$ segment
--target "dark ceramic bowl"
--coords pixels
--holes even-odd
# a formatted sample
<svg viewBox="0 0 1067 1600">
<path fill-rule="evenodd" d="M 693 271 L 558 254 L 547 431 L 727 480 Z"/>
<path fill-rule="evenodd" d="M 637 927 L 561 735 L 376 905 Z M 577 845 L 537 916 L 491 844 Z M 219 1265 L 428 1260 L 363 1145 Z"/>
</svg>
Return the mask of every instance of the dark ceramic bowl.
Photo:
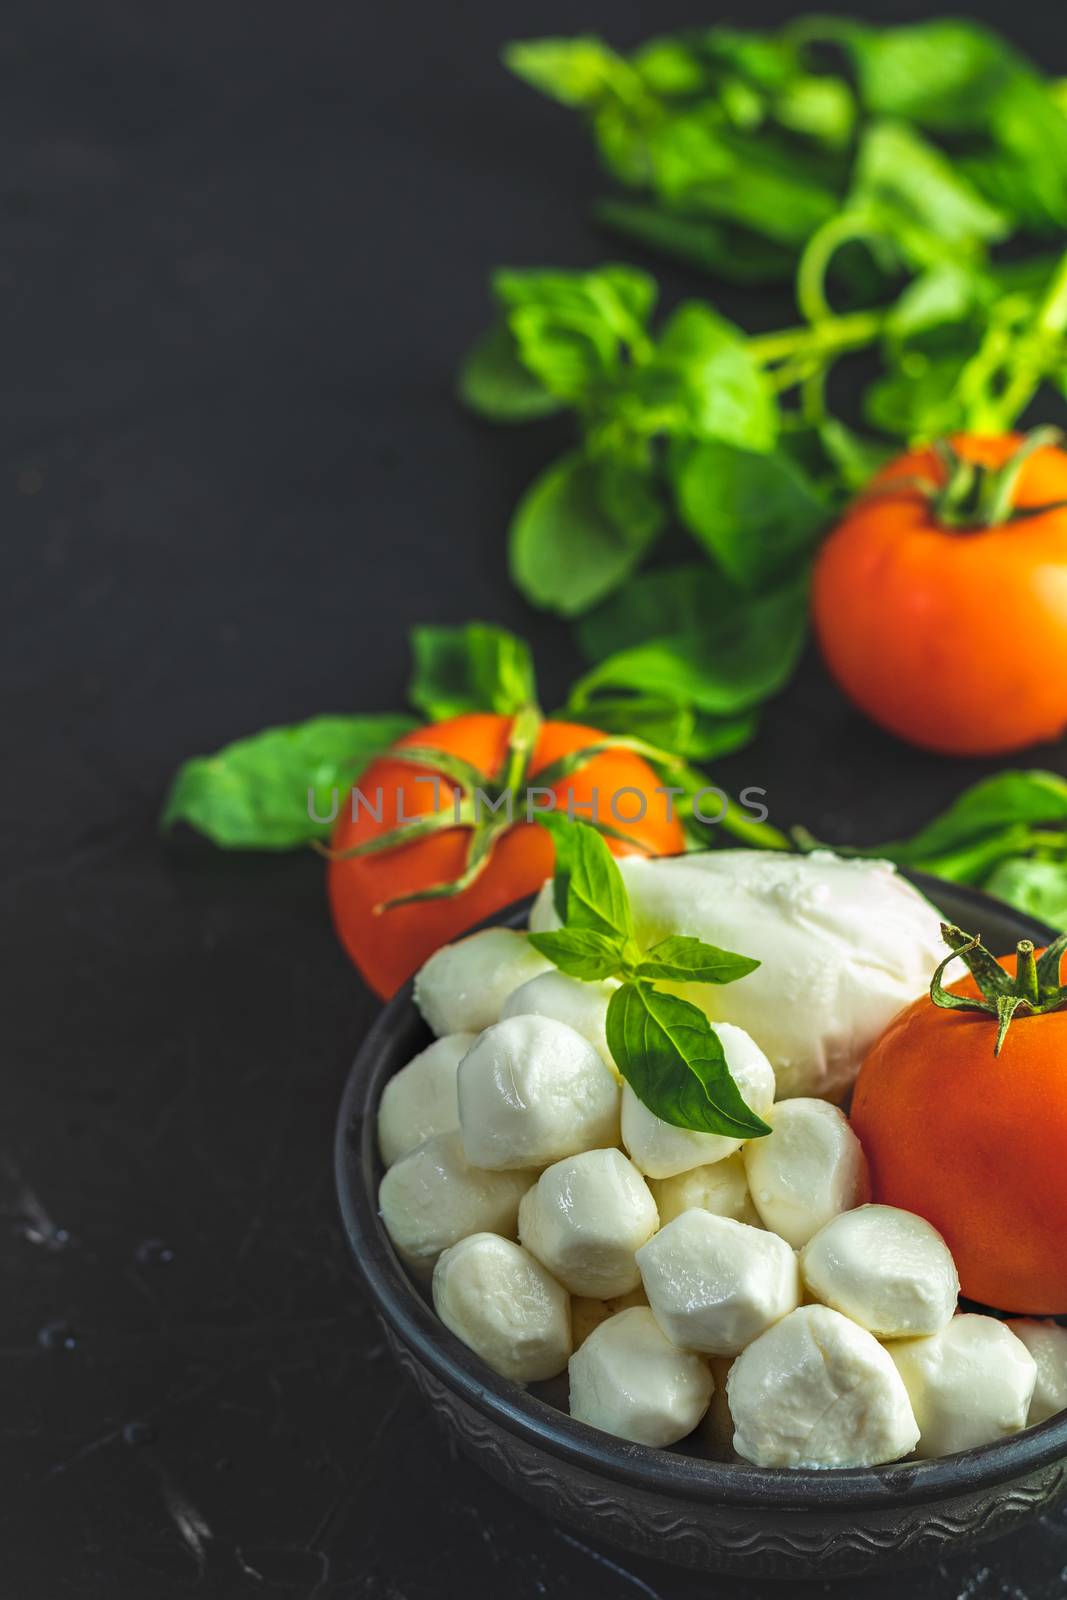
<svg viewBox="0 0 1067 1600">
<path fill-rule="evenodd" d="M 460 1448 L 495 1477 L 555 1519 L 608 1546 L 700 1570 L 798 1578 L 852 1575 L 871 1568 L 932 1561 L 965 1546 L 1001 1535 L 1044 1508 L 1067 1488 L 1067 1413 L 1004 1441 L 946 1458 L 872 1468 L 822 1471 L 760 1468 L 746 1463 L 720 1463 L 686 1452 L 686 1445 L 663 1451 L 625 1442 L 573 1420 L 566 1413 L 566 1380 L 528 1392 L 497 1376 L 441 1324 L 397 1261 L 378 1214 L 377 1190 L 382 1171 L 376 1143 L 376 1112 L 383 1085 L 430 1039 L 407 984 L 385 1007 L 356 1058 L 344 1092 L 336 1137 L 336 1174 L 343 1220 L 356 1262 L 398 1363 L 413 1380 Z M 1008 950 L 1023 936 L 1045 945 L 1050 930 L 981 894 L 917 875 L 912 878 L 950 920 L 982 934 L 992 949 Z M 525 906 L 493 920 L 514 925 L 524 922 Z"/>
</svg>

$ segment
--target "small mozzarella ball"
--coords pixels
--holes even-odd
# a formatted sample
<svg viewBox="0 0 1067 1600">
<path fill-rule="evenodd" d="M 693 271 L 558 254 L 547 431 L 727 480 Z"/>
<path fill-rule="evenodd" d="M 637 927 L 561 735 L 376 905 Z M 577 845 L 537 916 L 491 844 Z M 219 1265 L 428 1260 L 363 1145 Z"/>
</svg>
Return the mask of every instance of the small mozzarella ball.
<svg viewBox="0 0 1067 1600">
<path fill-rule="evenodd" d="M 760 1466 L 835 1468 L 874 1465 L 898 1460 L 913 1450 L 920 1435 L 906 1389 L 889 1355 L 869 1332 L 834 1310 L 815 1305 L 798 1308 L 755 1341 L 733 1363 L 727 1384 L 729 1405 L 735 1424 L 734 1446 L 740 1456 Z"/>
<path fill-rule="evenodd" d="M 542 886 L 535 897 L 528 916 L 528 927 L 531 932 L 545 932 L 558 930 L 562 925 L 555 908 L 554 893 L 554 880 L 550 877 Z"/>
<path fill-rule="evenodd" d="M 618 1144 L 618 1083 L 590 1043 L 567 1024 L 546 1017 L 520 1015 L 486 1028 L 461 1062 L 458 1073 L 459 1113 L 463 1142 L 469 1160 L 488 1169 L 542 1167 L 580 1151 Z"/>
<path fill-rule="evenodd" d="M 621 1438 L 656 1447 L 665 1447 L 688 1435 L 698 1425 L 711 1399 L 713 1383 L 707 1364 L 696 1356 L 679 1350 L 666 1338 L 649 1309 L 638 1307 L 618 1313 L 593 1331 L 570 1360 L 570 1412 L 573 1418 Z"/>
<path fill-rule="evenodd" d="M 962 1313 L 936 1333 L 926 1337 L 893 1341 L 887 1348 L 906 1386 L 920 1431 L 917 1453 L 922 1458 L 940 1457 L 979 1446 L 1026 1428 L 1037 1375 L 1035 1360 L 1025 1345 L 1005 1324 L 992 1317 Z"/>
<path fill-rule="evenodd" d="M 948 1324 L 956 1309 L 960 1286 L 955 1265 L 944 1239 L 930 1223 L 912 1213 L 884 1205 L 866 1205 L 832 1219 L 807 1244 L 801 1254 L 802 1279 L 815 1298 L 843 1313 L 882 1339 L 932 1334 Z"/>
<path fill-rule="evenodd" d="M 597 1327 L 622 1311 L 637 1306 L 647 1306 L 647 1298 L 642 1285 L 628 1294 L 605 1299 L 577 1296 L 572 1299 L 571 1308 L 573 1344 L 576 1351 Z"/>
<path fill-rule="evenodd" d="M 680 1347 L 714 1355 L 733 1356 L 799 1304 L 800 1288 L 796 1257 L 790 1246 L 773 1234 L 706 1211 L 690 1210 L 673 1220 L 637 1252 L 637 1260 L 651 1309 L 667 1336 Z"/>
<path fill-rule="evenodd" d="M 619 986 L 618 981 L 587 982 L 571 977 L 557 970 L 551 970 L 523 983 L 506 998 L 500 1013 L 501 1019 L 522 1014 L 532 1014 L 551 1017 L 572 1027 L 592 1044 L 613 1072 L 618 1072 L 607 1044 L 605 1028 L 607 1010 L 612 994 Z"/>
<path fill-rule="evenodd" d="M 776 1103 L 765 1116 L 772 1126 L 772 1134 L 746 1143 L 743 1155 L 752 1201 L 764 1225 L 799 1249 L 830 1219 L 863 1203 L 869 1196 L 867 1165 L 862 1148 L 844 1113 L 822 1100 L 799 1098 Z"/>
<path fill-rule="evenodd" d="M 473 1043 L 475 1034 L 457 1033 L 440 1038 L 416 1056 L 386 1084 L 379 1107 L 378 1136 L 383 1163 L 389 1167 L 427 1138 L 458 1128 L 457 1070 L 459 1062 Z"/>
<path fill-rule="evenodd" d="M 649 1185 L 657 1206 L 661 1227 L 689 1209 L 700 1209 L 758 1227 L 763 1225 L 749 1193 L 744 1162 L 739 1152 L 717 1163 L 697 1167 L 664 1179 L 650 1180 Z"/>
<path fill-rule="evenodd" d="M 655 1203 L 643 1177 L 618 1149 L 600 1149 L 584 1152 L 551 1165 L 525 1195 L 519 1210 L 519 1240 L 575 1295 L 604 1298 L 626 1294 L 641 1283 L 634 1252 L 650 1238 L 660 1224 Z"/>
<path fill-rule="evenodd" d="M 379 1187 L 379 1206 L 384 1225 L 398 1253 L 412 1268 L 430 1269 L 441 1252 L 472 1233 L 484 1231 L 515 1237 L 520 1198 L 536 1177 L 532 1171 L 482 1171 L 467 1163 L 459 1133 L 449 1132 L 427 1140 L 388 1169 Z"/>
<path fill-rule="evenodd" d="M 551 966 L 517 930 L 496 927 L 483 930 L 437 950 L 417 972 L 414 988 L 414 1000 L 430 1028 L 438 1037 L 463 1031 L 477 1033 L 498 1020 L 504 1002 L 514 989 Z"/>
<path fill-rule="evenodd" d="M 741 1147 L 742 1139 L 680 1128 L 662 1120 L 643 1104 L 627 1083 L 623 1085 L 622 1140 L 633 1161 L 649 1177 L 660 1179 L 725 1159 Z M 715 1030 L 720 1040 L 731 1075 L 749 1108 L 760 1116 L 765 1116 L 773 1103 L 775 1090 L 774 1072 L 767 1058 L 751 1036 L 733 1025 L 716 1023 Z"/>
<path fill-rule="evenodd" d="M 554 1377 L 565 1368 L 572 1351 L 569 1298 L 552 1276 L 522 1246 L 488 1232 L 474 1233 L 443 1252 L 435 1267 L 432 1286 L 434 1307 L 444 1324 L 501 1376 L 523 1385 Z"/>
<path fill-rule="evenodd" d="M 1067 1328 L 1053 1322 L 1033 1319 L 1015 1319 L 1007 1323 L 1011 1330 L 1027 1347 L 1036 1364 L 1036 1383 L 1028 1417 L 1028 1425 L 1036 1425 L 1067 1409 Z"/>
</svg>

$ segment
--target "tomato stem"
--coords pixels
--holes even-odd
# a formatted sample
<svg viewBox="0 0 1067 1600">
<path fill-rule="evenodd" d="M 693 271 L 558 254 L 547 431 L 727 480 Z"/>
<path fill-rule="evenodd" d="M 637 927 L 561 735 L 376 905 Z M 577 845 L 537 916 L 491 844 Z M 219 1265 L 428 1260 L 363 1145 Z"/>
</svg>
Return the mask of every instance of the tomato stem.
<svg viewBox="0 0 1067 1600">
<path fill-rule="evenodd" d="M 983 946 L 980 936 L 967 934 L 951 924 L 942 924 L 941 934 L 951 953 L 939 964 L 931 980 L 930 999 L 939 1008 L 982 1012 L 996 1019 L 998 1024 L 993 1054 L 999 1056 L 1013 1019 L 1022 1011 L 1035 1016 L 1049 1013 L 1067 1006 L 1067 987 L 1059 982 L 1060 961 L 1067 946 L 1067 934 L 1062 935 L 1037 960 L 1032 940 L 1019 940 L 1016 950 L 1016 972 L 1012 976 Z M 944 987 L 943 979 L 947 966 L 958 957 L 963 960 L 979 988 L 979 996 L 960 995 Z"/>
</svg>

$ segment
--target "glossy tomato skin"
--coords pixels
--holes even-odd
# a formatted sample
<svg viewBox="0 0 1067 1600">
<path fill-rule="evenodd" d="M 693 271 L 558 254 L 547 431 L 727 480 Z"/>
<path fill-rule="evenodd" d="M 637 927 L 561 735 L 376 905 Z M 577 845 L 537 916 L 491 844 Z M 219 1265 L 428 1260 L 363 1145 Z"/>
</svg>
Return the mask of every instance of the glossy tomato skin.
<svg viewBox="0 0 1067 1600">
<path fill-rule="evenodd" d="M 1067 510 L 1052 511 L 993 528 L 968 531 L 942 528 L 920 490 L 893 482 L 922 476 L 939 482 L 943 475 L 934 452 L 923 448 L 904 455 L 882 471 L 825 542 L 815 567 L 812 596 L 815 626 L 827 666 L 849 697 L 882 727 L 920 746 L 957 755 L 1000 753 L 1057 737 L 1067 725 Z M 1047 446 L 1024 463 L 1014 498 L 1019 509 L 1067 499 L 1067 452 Z M 1001 466 L 1024 441 L 1015 435 L 990 439 L 961 436 L 951 441 L 961 457 Z"/>
<path fill-rule="evenodd" d="M 1013 1020 L 999 1057 L 993 1056 L 996 1022 L 979 1012 L 941 1010 L 925 997 L 913 1003 L 892 1022 L 865 1060 L 854 1093 L 850 1118 L 869 1159 L 875 1200 L 920 1214 L 941 1231 L 954 1255 L 965 1296 L 1002 1311 L 1038 1316 L 1067 1314 L 1067 1010 Z M 956 992 L 978 993 L 970 978 L 949 986 Z M 1013 971 L 1014 956 L 1001 962 Z"/>
<path fill-rule="evenodd" d="M 333 919 L 342 944 L 371 987 L 383 998 L 390 996 L 439 947 L 513 902 L 537 891 L 553 869 L 554 851 L 546 829 L 519 821 L 496 842 L 488 867 L 471 887 L 457 896 L 379 911 L 382 902 L 460 876 L 470 832 L 456 828 L 384 853 L 345 861 L 331 861 L 328 870 L 328 891 Z M 661 781 L 642 757 L 620 750 L 595 757 L 552 792 L 565 810 L 569 793 L 580 818 L 598 790 L 598 816 L 632 835 L 650 854 L 678 854 L 686 847 L 681 825 L 670 813 L 668 797 L 654 792 Z M 434 784 L 425 781 L 430 769 L 392 760 L 387 754 L 364 772 L 358 788 L 371 800 L 382 790 L 382 819 L 377 822 L 364 808 L 353 821 L 350 804 L 343 808 L 331 842 L 341 852 L 395 827 L 402 816 L 408 820 L 435 809 Z M 428 746 L 462 756 L 486 774 L 498 774 L 505 756 L 512 719 L 490 714 L 468 714 L 416 730 L 397 744 Z M 605 736 L 593 728 L 565 722 L 546 722 L 542 727 L 531 768 L 531 784 L 538 771 L 570 751 L 591 745 Z M 624 788 L 637 789 L 647 802 L 643 821 L 614 821 L 609 808 L 611 796 Z M 630 793 L 618 799 L 620 813 L 627 818 L 639 808 L 638 798 Z M 624 845 L 608 841 L 615 853 L 629 853 Z M 442 779 L 441 796 L 451 792 Z"/>
</svg>

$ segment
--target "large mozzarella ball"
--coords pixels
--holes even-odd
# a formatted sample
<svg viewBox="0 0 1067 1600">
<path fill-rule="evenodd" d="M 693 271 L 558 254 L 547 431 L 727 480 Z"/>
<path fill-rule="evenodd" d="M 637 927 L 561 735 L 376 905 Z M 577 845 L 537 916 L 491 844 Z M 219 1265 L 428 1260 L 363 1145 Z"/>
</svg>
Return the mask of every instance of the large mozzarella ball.
<svg viewBox="0 0 1067 1600">
<path fill-rule="evenodd" d="M 835 1468 L 874 1465 L 898 1460 L 913 1450 L 920 1435 L 906 1389 L 889 1355 L 871 1334 L 833 1309 L 811 1304 L 797 1309 L 749 1345 L 732 1365 L 727 1383 L 729 1405 L 735 1427 L 734 1446 L 741 1457 L 760 1466 Z"/>
<path fill-rule="evenodd" d="M 1013 1319 L 1008 1324 L 1013 1333 L 1026 1345 L 1036 1364 L 1036 1383 L 1028 1417 L 1028 1425 L 1036 1425 L 1067 1409 L 1067 1328 L 1053 1322 L 1034 1319 Z"/>
<path fill-rule="evenodd" d="M 564 1369 L 572 1350 L 568 1295 L 545 1268 L 519 1245 L 486 1231 L 468 1236 L 443 1252 L 433 1273 L 433 1305 L 444 1324 L 499 1374 L 521 1385 L 551 1378 Z"/>
<path fill-rule="evenodd" d="M 551 1165 L 522 1199 L 518 1221 L 520 1241 L 575 1295 L 604 1298 L 627 1294 L 641 1283 L 634 1252 L 652 1236 L 658 1226 L 657 1208 L 643 1177 L 618 1149 L 596 1149 L 570 1157 Z"/>
<path fill-rule="evenodd" d="M 763 1225 L 750 1196 L 742 1155 L 737 1153 L 713 1164 L 699 1166 L 667 1178 L 650 1180 L 649 1185 L 657 1206 L 661 1227 L 689 1209 L 701 1209 L 758 1227 Z"/>
<path fill-rule="evenodd" d="M 520 1014 L 485 1029 L 459 1065 L 458 1082 L 460 1125 L 467 1158 L 478 1166 L 493 1169 L 541 1167 L 578 1152 L 618 1144 L 619 1092 L 617 1081 L 591 1044 L 567 1024 L 545 1017 Z"/>
<path fill-rule="evenodd" d="M 680 1128 L 661 1119 L 640 1100 L 628 1084 L 623 1084 L 622 1140 L 634 1163 L 649 1177 L 660 1179 L 725 1159 L 741 1147 L 742 1139 Z M 774 1100 L 775 1082 L 773 1070 L 762 1050 L 746 1032 L 729 1024 L 717 1024 L 716 1028 L 731 1075 L 748 1107 L 759 1116 L 765 1116 Z"/>
<path fill-rule="evenodd" d="M 498 1020 L 503 1003 L 515 988 L 548 969 L 550 965 L 518 930 L 490 927 L 437 950 L 415 975 L 414 1000 L 432 1031 L 439 1036 L 461 1032 L 477 1033 Z"/>
<path fill-rule="evenodd" d="M 416 1056 L 386 1084 L 379 1107 L 378 1136 L 383 1163 L 388 1167 L 429 1137 L 458 1128 L 457 1070 L 459 1062 L 473 1043 L 475 1034 L 457 1033 L 440 1038 Z"/>
<path fill-rule="evenodd" d="M 826 1223 L 840 1213 L 862 1204 L 869 1196 L 867 1164 L 859 1141 L 841 1110 L 820 1100 L 797 1098 L 776 1103 L 765 1116 L 773 1128 L 770 1135 L 747 1142 L 742 1152 L 752 1201 L 764 1225 L 799 1249 Z"/>
<path fill-rule="evenodd" d="M 712 1355 L 733 1356 L 799 1304 L 800 1286 L 796 1257 L 790 1246 L 773 1234 L 702 1210 L 690 1210 L 666 1225 L 636 1255 L 651 1309 L 667 1336 L 678 1346 Z"/>
<path fill-rule="evenodd" d="M 554 969 L 543 973 L 522 984 L 507 997 L 500 1012 L 501 1019 L 522 1014 L 534 1014 L 553 1018 L 572 1027 L 593 1045 L 613 1072 L 617 1071 L 607 1043 L 605 1027 L 608 1006 L 613 993 L 619 986 L 618 981 L 584 982 Z"/>
<path fill-rule="evenodd" d="M 572 1298 L 571 1305 L 573 1347 L 577 1350 L 597 1327 L 622 1311 L 637 1306 L 647 1306 L 647 1297 L 641 1284 L 636 1289 L 625 1295 L 606 1299 L 578 1296 Z"/>
<path fill-rule="evenodd" d="M 894 1341 L 887 1347 L 907 1389 L 921 1435 L 917 1450 L 919 1457 L 939 1457 L 985 1444 L 1022 1430 L 1026 1426 L 1037 1375 L 1035 1360 L 1025 1345 L 1005 1324 L 989 1316 L 965 1314 L 954 1317 L 945 1328 L 927 1337 Z"/>
<path fill-rule="evenodd" d="M 467 1161 L 459 1134 L 453 1131 L 428 1139 L 389 1168 L 379 1187 L 379 1205 L 384 1225 L 398 1253 L 412 1268 L 430 1270 L 441 1252 L 472 1233 L 484 1231 L 515 1237 L 520 1198 L 536 1177 L 532 1171 L 490 1171 L 477 1169 Z"/>
<path fill-rule="evenodd" d="M 780 1099 L 800 1095 L 841 1098 L 874 1041 L 903 1006 L 925 993 L 944 951 L 938 913 L 888 862 L 838 858 L 826 850 L 803 855 L 751 850 L 724 850 L 651 860 L 635 855 L 619 859 L 641 940 L 647 945 L 670 934 L 687 934 L 761 960 L 761 966 L 737 982 L 721 986 L 679 985 L 676 990 L 716 1019 L 734 1023 L 754 1034 L 774 1065 Z M 542 929 L 554 924 L 551 890 L 543 891 L 531 913 L 530 926 Z"/>
<path fill-rule="evenodd" d="M 949 1322 L 956 1309 L 960 1283 L 948 1245 L 930 1223 L 912 1213 L 883 1205 L 866 1205 L 833 1218 L 808 1243 L 800 1255 L 804 1283 L 815 1298 L 845 1314 L 882 1339 L 935 1333 Z"/>
<path fill-rule="evenodd" d="M 593 1331 L 569 1361 L 571 1416 L 622 1439 L 662 1448 L 686 1436 L 698 1425 L 708 1406 L 714 1385 L 707 1364 L 698 1357 L 679 1350 L 666 1338 L 649 1309 L 638 1307 L 618 1313 Z"/>
</svg>

